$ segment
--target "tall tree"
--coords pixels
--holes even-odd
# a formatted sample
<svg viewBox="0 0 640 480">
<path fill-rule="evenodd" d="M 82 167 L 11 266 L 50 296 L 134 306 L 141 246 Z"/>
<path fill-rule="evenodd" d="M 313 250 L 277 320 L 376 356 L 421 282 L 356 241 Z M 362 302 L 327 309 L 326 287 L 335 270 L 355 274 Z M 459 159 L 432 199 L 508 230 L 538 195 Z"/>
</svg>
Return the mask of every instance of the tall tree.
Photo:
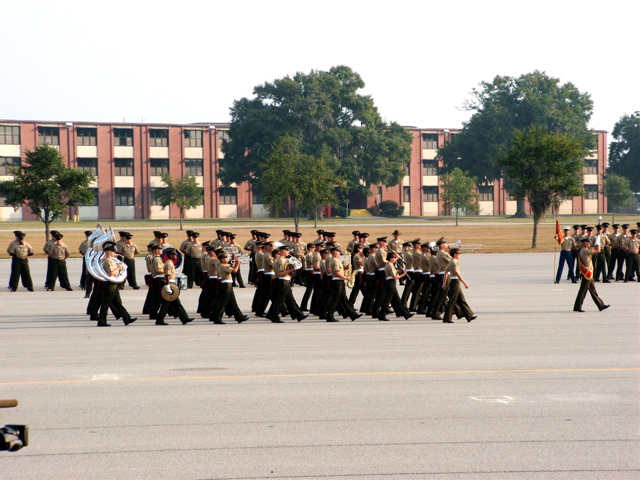
<svg viewBox="0 0 640 480">
<path fill-rule="evenodd" d="M 383 122 L 371 97 L 357 93 L 365 85 L 360 75 L 345 66 L 336 66 L 327 71 L 312 71 L 308 74 L 300 73 L 255 87 L 253 99 L 243 98 L 233 103 L 228 141 L 223 142 L 224 162 L 221 167 L 220 178 L 225 184 L 259 180 L 263 172 L 263 164 L 282 136 L 288 135 L 299 140 L 301 153 L 325 159 L 328 166 L 351 192 L 370 196 L 371 186 L 381 183 L 388 187 L 398 184 L 403 178 L 403 163 L 410 161 L 412 134 L 396 123 L 387 124 Z"/>
<path fill-rule="evenodd" d="M 609 147 L 609 172 L 626 177 L 630 180 L 632 190 L 635 192 L 640 192 L 640 111 L 637 111 L 630 115 L 624 115 L 615 125 L 612 134 L 613 138 Z"/>
<path fill-rule="evenodd" d="M 154 193 L 154 198 L 160 202 L 162 211 L 169 205 L 174 204 L 179 208 L 180 231 L 183 229 L 184 212 L 195 207 L 202 205 L 203 197 L 202 187 L 198 186 L 195 176 L 185 175 L 176 179 L 172 179 L 169 173 L 164 173 L 161 178 L 166 187 L 158 189 Z"/>
<path fill-rule="evenodd" d="M 87 203 L 93 200 L 94 194 L 89 185 L 95 178 L 90 173 L 66 166 L 62 155 L 56 147 L 45 144 L 37 146 L 33 151 L 25 150 L 25 162 L 19 167 L 12 168 L 11 173 L 14 179 L 0 182 L 0 195 L 5 197 L 6 204 L 16 209 L 25 206 L 45 224 L 45 239 L 49 239 L 50 224 L 61 217 L 68 207 L 76 207 L 80 204 Z"/>
<path fill-rule="evenodd" d="M 464 103 L 463 109 L 474 113 L 460 132 L 454 135 L 449 143 L 438 151 L 443 160 L 445 172 L 458 167 L 483 181 L 500 179 L 504 171 L 501 161 L 510 149 L 516 129 L 525 130 L 533 126 L 539 126 L 551 133 L 566 133 L 581 141 L 585 155 L 594 145 L 594 136 L 587 126 L 593 111 L 593 103 L 588 93 L 582 93 L 571 83 L 560 84 L 559 79 L 547 76 L 544 72 L 536 71 L 516 77 L 497 76 L 490 82 L 480 82 L 480 88 L 472 90 L 470 99 Z M 512 193 L 519 191 L 512 179 L 506 179 L 507 188 Z M 518 215 L 524 215 L 524 198 L 518 198 Z"/>
<path fill-rule="evenodd" d="M 441 195 L 441 199 L 445 208 L 450 209 L 455 209 L 456 227 L 459 223 L 459 210 L 477 211 L 479 207 L 477 200 L 479 196 L 475 191 L 476 178 L 468 176 L 460 168 L 455 168 L 450 173 L 441 175 L 441 179 L 444 191 Z"/>
<path fill-rule="evenodd" d="M 584 163 L 583 141 L 575 139 L 568 134 L 550 133 L 545 127 L 535 126 L 525 130 L 515 130 L 511 148 L 501 161 L 507 175 L 514 180 L 515 189 L 514 194 L 528 200 L 533 213 L 534 225 L 533 229 L 532 248 L 536 248 L 538 223 L 545 215 L 551 205 L 559 199 L 569 199 L 582 193 L 582 181 L 581 174 Z"/>
<path fill-rule="evenodd" d="M 628 204 L 633 196 L 633 192 L 630 187 L 630 180 L 624 176 L 613 174 L 607 174 L 604 179 L 603 189 L 601 193 L 607 197 L 609 207 L 613 215 L 612 223 L 615 223 L 615 214 L 617 209 Z"/>
<path fill-rule="evenodd" d="M 274 146 L 264 161 L 261 169 L 262 173 L 259 183 L 265 204 L 271 208 L 277 215 L 290 204 L 294 219 L 295 232 L 299 229 L 300 216 L 304 212 L 315 212 L 318 207 L 337 201 L 334 191 L 334 185 L 335 177 L 327 166 L 324 158 L 302 153 L 300 140 L 285 134 Z"/>
</svg>

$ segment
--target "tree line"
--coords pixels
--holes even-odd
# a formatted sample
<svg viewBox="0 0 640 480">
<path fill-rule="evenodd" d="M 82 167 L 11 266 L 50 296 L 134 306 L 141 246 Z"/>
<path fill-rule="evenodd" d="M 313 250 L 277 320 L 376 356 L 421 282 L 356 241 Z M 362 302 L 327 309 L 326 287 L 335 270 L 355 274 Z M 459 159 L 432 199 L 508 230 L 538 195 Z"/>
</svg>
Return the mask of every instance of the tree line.
<svg viewBox="0 0 640 480">
<path fill-rule="evenodd" d="M 347 66 L 336 66 L 327 71 L 300 73 L 255 86 L 252 98 L 243 97 L 232 104 L 228 138 L 223 140 L 219 176 L 223 184 L 249 182 L 275 216 L 291 210 L 297 231 L 302 214 L 317 218 L 320 207 L 330 204 L 336 205 L 353 195 L 368 196 L 373 185 L 395 186 L 401 182 L 411 158 L 412 134 L 398 123 L 383 121 L 371 97 L 360 93 L 365 84 L 360 75 Z M 438 171 L 443 186 L 441 199 L 447 209 L 458 211 L 477 209 L 476 187 L 501 181 L 518 202 L 517 215 L 524 215 L 525 199 L 531 208 L 534 226 L 532 244 L 535 249 L 538 224 L 552 206 L 582 193 L 582 173 L 585 155 L 594 148 L 594 133 L 587 127 L 593 111 L 592 97 L 569 82 L 564 84 L 539 70 L 517 77 L 499 76 L 474 88 L 462 108 L 472 113 L 469 119 L 436 154 L 442 165 Z M 25 206 L 45 223 L 47 233 L 51 222 L 60 218 L 65 208 L 91 201 L 90 174 L 66 168 L 61 154 L 53 147 L 45 145 L 26 152 L 23 165 L 12 168 L 13 180 L 0 182 L 0 195 L 14 208 Z M 626 204 L 635 192 L 640 192 L 640 111 L 621 117 L 614 127 L 609 153 L 610 167 L 606 173 L 603 192 L 614 210 Z M 180 211 L 181 228 L 185 211 L 201 203 L 202 191 L 190 175 L 175 179 L 168 174 L 162 177 L 166 187 L 153 193 L 163 208 L 175 203 Z"/>
</svg>

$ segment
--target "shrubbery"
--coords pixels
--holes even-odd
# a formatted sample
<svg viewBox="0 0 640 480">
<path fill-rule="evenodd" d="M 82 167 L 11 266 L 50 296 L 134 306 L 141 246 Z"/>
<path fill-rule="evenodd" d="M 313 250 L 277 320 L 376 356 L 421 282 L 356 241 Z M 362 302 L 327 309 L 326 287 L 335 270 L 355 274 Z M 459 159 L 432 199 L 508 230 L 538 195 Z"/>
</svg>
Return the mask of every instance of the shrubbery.
<svg viewBox="0 0 640 480">
<path fill-rule="evenodd" d="M 378 205 L 378 211 L 381 216 L 392 217 L 397 217 L 403 214 L 404 210 L 404 207 L 399 207 L 397 202 L 391 200 L 381 201 Z"/>
</svg>

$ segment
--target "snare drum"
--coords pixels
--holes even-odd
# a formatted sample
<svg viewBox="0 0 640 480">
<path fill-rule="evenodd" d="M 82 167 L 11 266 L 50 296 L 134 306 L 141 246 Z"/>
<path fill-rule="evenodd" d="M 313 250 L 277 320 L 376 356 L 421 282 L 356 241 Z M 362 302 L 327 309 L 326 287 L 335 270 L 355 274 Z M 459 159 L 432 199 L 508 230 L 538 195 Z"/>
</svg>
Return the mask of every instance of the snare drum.
<svg viewBox="0 0 640 480">
<path fill-rule="evenodd" d="M 176 284 L 180 289 L 181 290 L 187 290 L 188 286 L 187 275 L 181 274 L 176 274 Z"/>
</svg>

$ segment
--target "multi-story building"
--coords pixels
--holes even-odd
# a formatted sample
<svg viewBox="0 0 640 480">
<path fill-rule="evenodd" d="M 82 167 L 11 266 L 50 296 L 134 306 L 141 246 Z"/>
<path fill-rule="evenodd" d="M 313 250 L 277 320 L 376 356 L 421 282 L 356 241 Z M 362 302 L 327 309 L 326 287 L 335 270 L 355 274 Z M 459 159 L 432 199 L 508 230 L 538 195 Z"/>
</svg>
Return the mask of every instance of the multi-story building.
<svg viewBox="0 0 640 480">
<path fill-rule="evenodd" d="M 227 134 L 228 124 L 145 124 L 123 123 L 12 121 L 0 119 L 0 181 L 10 179 L 10 167 L 20 165 L 26 151 L 45 143 L 57 147 L 65 158 L 69 167 L 90 171 L 97 179 L 92 186 L 96 194 L 92 204 L 71 209 L 69 216 L 77 215 L 82 219 L 178 219 L 179 211 L 174 205 L 164 210 L 153 199 L 152 191 L 165 186 L 160 177 L 167 172 L 175 178 L 188 174 L 194 176 L 203 190 L 203 204 L 186 212 L 186 218 L 269 217 L 269 212 L 262 203 L 260 194 L 247 183 L 223 187 L 218 179 L 218 171 L 223 158 L 221 143 Z M 406 175 L 400 185 L 388 189 L 380 186 L 373 187 L 373 196 L 352 200 L 351 208 L 373 208 L 383 200 L 394 200 L 405 207 L 404 214 L 408 216 L 435 216 L 448 214 L 440 202 L 441 183 L 437 173 L 438 162 L 435 152 L 457 131 L 453 129 L 421 129 L 410 127 L 414 138 L 411 162 L 406 165 Z M 585 195 L 563 203 L 558 213 L 570 214 L 606 212 L 606 199 L 601 194 L 602 179 L 607 165 L 606 131 L 596 131 L 597 147 L 587 160 L 584 175 Z M 516 202 L 507 195 L 502 180 L 478 186 L 480 197 L 480 215 L 514 214 Z M 0 199 L 0 220 L 30 220 L 36 218 L 25 208 L 15 211 Z"/>
</svg>

